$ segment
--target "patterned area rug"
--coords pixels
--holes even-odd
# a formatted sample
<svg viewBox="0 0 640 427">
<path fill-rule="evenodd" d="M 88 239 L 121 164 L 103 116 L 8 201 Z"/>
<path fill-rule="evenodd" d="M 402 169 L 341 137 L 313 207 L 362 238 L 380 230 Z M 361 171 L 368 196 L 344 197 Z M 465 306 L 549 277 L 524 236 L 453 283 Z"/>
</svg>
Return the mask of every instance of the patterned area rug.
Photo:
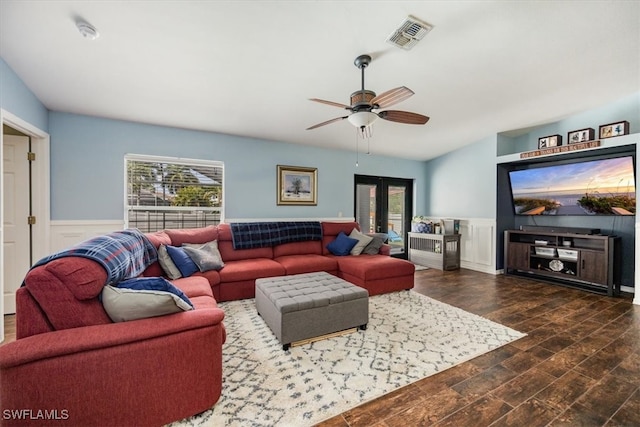
<svg viewBox="0 0 640 427">
<path fill-rule="evenodd" d="M 370 298 L 370 321 L 366 330 L 295 347 L 285 352 L 261 317 L 256 312 L 253 299 L 229 302 L 219 304 L 226 312 L 225 323 L 228 335 L 223 350 L 223 381 L 222 396 L 214 408 L 196 416 L 172 424 L 172 426 L 308 426 L 334 416 L 365 402 L 504 345 L 526 335 L 512 329 L 411 291 L 402 291 Z"/>
</svg>

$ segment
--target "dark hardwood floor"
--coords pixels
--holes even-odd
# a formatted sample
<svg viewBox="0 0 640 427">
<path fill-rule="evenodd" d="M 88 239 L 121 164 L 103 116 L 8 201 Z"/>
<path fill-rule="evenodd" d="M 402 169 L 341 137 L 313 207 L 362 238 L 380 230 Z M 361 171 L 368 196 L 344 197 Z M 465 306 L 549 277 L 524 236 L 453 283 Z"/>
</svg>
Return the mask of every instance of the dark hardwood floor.
<svg viewBox="0 0 640 427">
<path fill-rule="evenodd" d="M 381 427 L 440 426 L 640 426 L 640 307 L 632 304 L 632 295 L 613 298 L 527 279 L 508 276 L 497 276 L 466 270 L 447 272 L 431 269 L 416 272 L 416 291 L 526 333 L 528 336 L 472 360 L 410 385 L 321 423 L 322 427 L 371 426 Z M 15 339 L 15 316 L 5 316 L 5 336 L 8 341 Z"/>
<path fill-rule="evenodd" d="M 632 305 L 632 295 L 613 298 L 527 279 L 501 275 L 497 276 L 466 270 L 447 272 L 432 269 L 416 272 L 415 291 L 526 333 L 526 337 L 438 374 L 427 378 L 351 410 L 320 424 L 324 427 L 367 426 L 385 427 L 400 426 L 528 426 L 640 426 L 640 306 Z"/>
</svg>

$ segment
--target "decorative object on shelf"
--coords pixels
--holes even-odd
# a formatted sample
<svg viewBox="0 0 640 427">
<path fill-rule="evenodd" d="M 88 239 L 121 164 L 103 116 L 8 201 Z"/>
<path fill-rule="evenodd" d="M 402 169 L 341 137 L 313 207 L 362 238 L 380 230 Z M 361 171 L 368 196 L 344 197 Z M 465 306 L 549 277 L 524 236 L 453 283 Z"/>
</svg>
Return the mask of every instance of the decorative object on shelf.
<svg viewBox="0 0 640 427">
<path fill-rule="evenodd" d="M 413 216 L 411 226 L 411 231 L 415 233 L 424 233 L 428 234 L 435 233 L 434 230 L 435 222 L 427 217 L 421 215 L 419 216 Z"/>
<path fill-rule="evenodd" d="M 562 136 L 558 134 L 554 135 L 551 135 L 543 137 L 538 139 L 538 149 L 554 147 L 562 145 Z"/>
<path fill-rule="evenodd" d="M 601 125 L 599 128 L 599 136 L 601 139 L 619 136 L 625 135 L 629 134 L 629 121 L 619 121 L 621 122 L 610 123 L 612 124 Z"/>
<path fill-rule="evenodd" d="M 555 259 L 549 262 L 549 267 L 552 271 L 559 272 L 563 270 L 564 266 L 563 262 L 559 260 Z"/>
<path fill-rule="evenodd" d="M 291 166 L 277 165 L 277 205 L 317 205 L 317 168 Z"/>
<path fill-rule="evenodd" d="M 590 141 L 584 142 L 563 146 L 546 148 L 525 152 L 520 153 L 520 158 L 523 159 L 541 156 L 551 154 L 557 154 L 569 152 L 573 152 L 579 150 L 596 148 L 601 146 L 600 140 Z"/>
<path fill-rule="evenodd" d="M 595 136 L 595 130 L 592 128 L 586 128 L 584 129 L 576 130 L 568 133 L 567 138 L 567 144 L 573 144 L 590 141 L 594 140 Z"/>
</svg>

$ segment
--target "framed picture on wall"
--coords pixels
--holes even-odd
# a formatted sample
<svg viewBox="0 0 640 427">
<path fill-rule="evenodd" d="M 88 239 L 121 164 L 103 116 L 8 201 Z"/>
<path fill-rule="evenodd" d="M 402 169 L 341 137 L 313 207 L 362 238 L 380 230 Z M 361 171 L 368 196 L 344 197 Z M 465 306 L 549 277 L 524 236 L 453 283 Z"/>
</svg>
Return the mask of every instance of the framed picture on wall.
<svg viewBox="0 0 640 427">
<path fill-rule="evenodd" d="M 556 135 L 552 135 L 539 138 L 538 143 L 538 147 L 539 149 L 548 148 L 554 147 L 562 145 L 562 136 L 557 134 Z"/>
<path fill-rule="evenodd" d="M 317 168 L 277 165 L 277 205 L 317 205 Z"/>
<path fill-rule="evenodd" d="M 599 128 L 599 136 L 601 139 L 625 135 L 629 134 L 629 121 L 622 121 L 605 125 L 601 125 Z"/>
<path fill-rule="evenodd" d="M 592 128 L 586 128 L 584 129 L 576 130 L 568 133 L 567 144 L 571 144 L 590 141 L 594 140 L 595 134 L 595 130 Z"/>
</svg>

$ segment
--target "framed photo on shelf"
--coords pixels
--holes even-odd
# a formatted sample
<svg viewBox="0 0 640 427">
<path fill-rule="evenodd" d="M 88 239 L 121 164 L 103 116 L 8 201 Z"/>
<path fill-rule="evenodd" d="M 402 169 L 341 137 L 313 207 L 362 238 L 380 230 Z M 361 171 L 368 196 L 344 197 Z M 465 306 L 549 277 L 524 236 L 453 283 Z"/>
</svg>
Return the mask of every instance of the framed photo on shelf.
<svg viewBox="0 0 640 427">
<path fill-rule="evenodd" d="M 629 121 L 619 121 L 621 122 L 610 123 L 612 124 L 601 125 L 599 128 L 599 138 L 601 139 L 625 135 L 629 134 Z"/>
<path fill-rule="evenodd" d="M 567 144 L 571 144 L 583 142 L 591 141 L 595 139 L 595 130 L 592 128 L 586 128 L 584 129 L 576 130 L 568 133 Z"/>
<path fill-rule="evenodd" d="M 552 135 L 539 138 L 538 141 L 538 147 L 539 149 L 550 148 L 562 145 L 562 136 L 557 134 L 556 135 Z"/>
<path fill-rule="evenodd" d="M 277 165 L 277 205 L 317 205 L 317 168 Z"/>
</svg>

